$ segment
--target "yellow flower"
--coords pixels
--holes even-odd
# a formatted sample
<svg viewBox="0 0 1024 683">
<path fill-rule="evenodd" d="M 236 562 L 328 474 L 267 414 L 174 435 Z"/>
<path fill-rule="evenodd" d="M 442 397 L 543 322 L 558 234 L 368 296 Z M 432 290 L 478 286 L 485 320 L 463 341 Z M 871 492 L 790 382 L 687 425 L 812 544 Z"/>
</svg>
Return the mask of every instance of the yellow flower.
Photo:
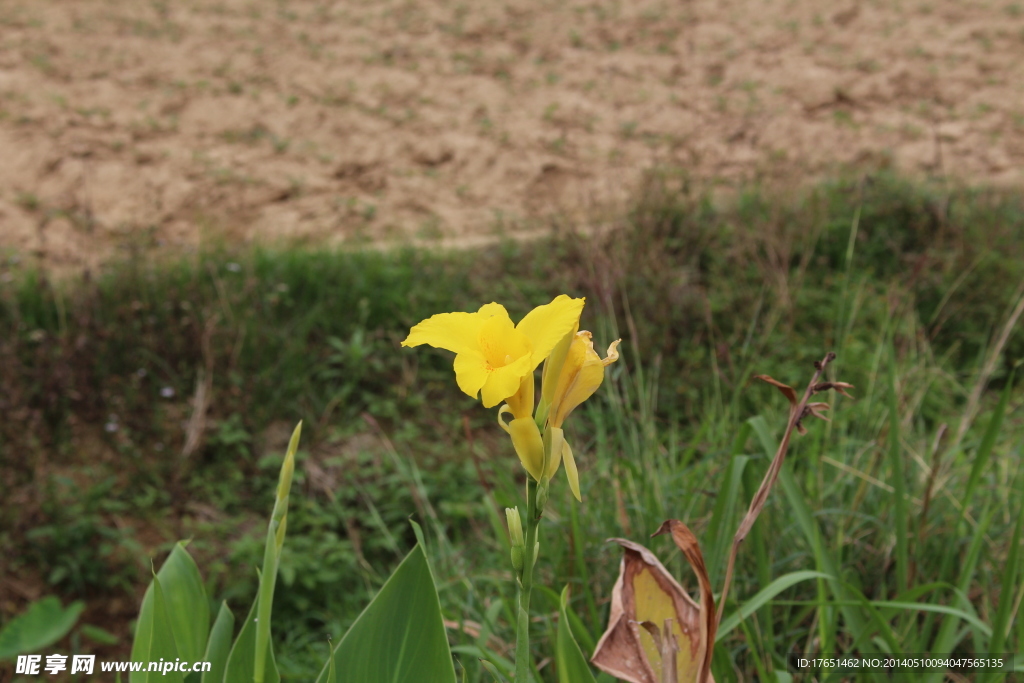
<svg viewBox="0 0 1024 683">
<path fill-rule="evenodd" d="M 601 359 L 593 349 L 592 334 L 587 331 L 576 331 L 578 325 L 556 346 L 544 367 L 541 406 L 542 415 L 546 409 L 547 422 L 544 437 L 549 456 L 543 476 L 549 479 L 554 476 L 560 464 L 564 462 L 569 485 L 577 500 L 581 500 L 577 470 L 571 447 L 564 437 L 562 426 L 571 411 L 594 394 L 603 381 L 605 367 L 618 359 L 617 347 L 622 341 L 617 339 L 608 348 L 605 359 Z"/>
<path fill-rule="evenodd" d="M 619 356 L 617 349 L 622 339 L 611 342 L 607 350 L 606 357 L 602 360 L 593 347 L 591 332 L 584 330 L 575 333 L 569 344 L 560 367 L 549 370 L 545 367 L 543 395 L 549 404 L 548 420 L 551 427 L 560 428 L 571 411 L 594 394 L 604 380 L 604 368 L 617 360 Z M 556 369 L 558 374 L 555 380 Z"/>
<path fill-rule="evenodd" d="M 513 324 L 505 308 L 497 303 L 486 304 L 473 314 L 460 312 L 437 314 L 413 327 L 402 346 L 416 346 L 425 344 L 455 352 L 454 368 L 458 385 L 467 394 L 475 398 L 480 394 L 484 407 L 492 407 L 515 396 L 520 399 L 514 407 L 516 418 L 523 417 L 519 413 L 532 414 L 533 390 L 532 373 L 547 357 L 555 346 L 577 323 L 585 301 L 560 295 L 550 303 L 533 309 L 517 325 Z M 529 406 L 525 400 L 528 391 Z M 524 389 L 528 380 L 529 389 Z"/>
</svg>

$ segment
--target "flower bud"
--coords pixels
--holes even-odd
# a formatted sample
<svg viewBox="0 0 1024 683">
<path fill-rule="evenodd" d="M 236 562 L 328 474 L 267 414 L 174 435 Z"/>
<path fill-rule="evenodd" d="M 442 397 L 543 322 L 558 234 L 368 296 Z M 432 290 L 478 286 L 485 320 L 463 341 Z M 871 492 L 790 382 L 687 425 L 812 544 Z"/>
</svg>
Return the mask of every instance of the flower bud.
<svg viewBox="0 0 1024 683">
<path fill-rule="evenodd" d="M 549 484 L 550 480 L 540 482 L 537 488 L 536 499 L 538 514 L 543 511 L 549 496 Z"/>
<path fill-rule="evenodd" d="M 523 549 L 525 546 L 525 540 L 519 512 L 517 507 L 513 508 L 506 508 L 505 511 L 511 544 L 513 548 Z"/>
<path fill-rule="evenodd" d="M 511 561 L 514 569 L 518 575 L 521 575 L 523 569 L 524 563 L 523 547 L 513 546 L 511 549 Z"/>
</svg>

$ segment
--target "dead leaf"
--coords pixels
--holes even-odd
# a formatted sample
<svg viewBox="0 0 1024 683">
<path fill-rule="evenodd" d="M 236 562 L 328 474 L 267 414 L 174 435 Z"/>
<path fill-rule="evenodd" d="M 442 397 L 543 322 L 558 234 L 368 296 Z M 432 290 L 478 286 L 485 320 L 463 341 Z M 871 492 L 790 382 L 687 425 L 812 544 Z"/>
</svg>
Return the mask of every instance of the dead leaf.
<svg viewBox="0 0 1024 683">
<path fill-rule="evenodd" d="M 665 521 L 654 535 L 669 533 L 677 547 L 682 551 L 697 577 L 701 593 L 700 611 L 701 653 L 700 667 L 696 683 L 704 683 L 710 679 L 711 662 L 717 627 L 715 615 L 713 592 L 698 540 L 689 528 L 682 521 L 671 519 Z"/>
<path fill-rule="evenodd" d="M 598 643 L 591 661 L 597 668 L 630 683 L 666 683 L 666 668 L 670 676 L 672 665 L 663 666 L 662 653 L 674 650 L 676 683 L 689 683 L 698 681 L 708 648 L 703 647 L 702 634 L 706 632 L 702 609 L 670 574 L 651 551 L 640 545 L 624 539 L 612 539 L 624 548 L 619 577 L 613 589 L 609 626 Z M 659 638 L 654 637 L 649 629 L 660 629 Z M 713 615 L 714 609 L 710 602 L 707 612 Z M 664 638 L 670 634 L 675 646 Z M 709 674 L 705 681 L 714 681 Z"/>
<path fill-rule="evenodd" d="M 816 393 L 832 389 L 844 396 L 850 398 L 854 398 L 844 390 L 849 389 L 856 388 L 852 385 L 844 382 L 821 382 L 813 386 L 813 392 Z"/>
<path fill-rule="evenodd" d="M 795 390 L 791 387 L 780 382 L 768 375 L 755 375 L 754 377 L 775 386 L 786 396 L 792 407 L 798 403 L 798 399 Z"/>
</svg>

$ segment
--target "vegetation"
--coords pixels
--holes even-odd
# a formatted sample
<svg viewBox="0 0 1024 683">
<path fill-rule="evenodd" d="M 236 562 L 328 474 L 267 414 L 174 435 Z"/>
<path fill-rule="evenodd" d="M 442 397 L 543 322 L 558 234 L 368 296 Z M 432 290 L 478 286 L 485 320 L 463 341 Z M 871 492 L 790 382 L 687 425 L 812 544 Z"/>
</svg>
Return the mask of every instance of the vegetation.
<svg viewBox="0 0 1024 683">
<path fill-rule="evenodd" d="M 569 581 L 581 648 L 589 655 L 604 626 L 621 550 L 603 539 L 622 536 L 649 546 L 693 592 L 696 581 L 668 538 L 647 539 L 667 517 L 685 520 L 702 544 L 713 586 L 721 586 L 732 534 L 774 454 L 789 405 L 770 387 L 749 381 L 758 372 L 800 387 L 825 351 L 838 354 L 828 371 L 857 387 L 832 402 L 832 421 L 794 440 L 776 489 L 740 551 L 714 663 L 716 680 L 791 672 L 789 653 L 1015 651 L 1024 641 L 1024 620 L 1017 618 L 1024 583 L 1018 545 L 1024 488 L 1019 390 L 1012 386 L 1013 367 L 1024 355 L 1018 320 L 1024 307 L 1024 203 L 1019 196 L 988 191 L 941 191 L 888 177 L 828 183 L 800 194 L 753 188 L 721 206 L 672 176 L 654 177 L 620 228 L 588 239 L 564 231 L 550 240 L 460 253 L 213 249 L 175 262 L 131 260 L 80 282 L 55 282 L 29 269 L 0 278 L 0 489 L 0 544 L 6 557 L 0 589 L 1 624 L 25 608 L 25 591 L 87 601 L 83 621 L 106 630 L 73 630 L 84 651 L 126 658 L 142 588 L 178 538 L 189 538 L 211 600 L 227 599 L 237 616 L 252 603 L 264 546 L 263 529 L 292 425 L 304 422 L 274 608 L 275 653 L 284 680 L 313 680 L 328 655 L 328 635 L 338 639 L 417 541 L 408 516 L 421 523 L 454 653 L 471 681 L 491 680 L 478 661 L 509 662 L 515 633 L 515 598 L 502 508 L 518 504 L 523 470 L 492 417 L 451 382 L 450 356 L 398 348 L 412 324 L 438 311 L 475 309 L 481 301 L 502 300 L 515 318 L 560 292 L 588 296 L 584 321 L 601 341 L 622 336 L 621 358 L 569 429 L 580 470 L 582 505 L 562 485 L 554 489 L 539 533 L 567 542 L 545 544 L 534 593 L 536 663 L 550 681 L 560 605 L 553 578 Z M 774 579 L 809 569 L 832 577 L 797 581 L 765 603 L 750 600 Z M 745 605 L 743 622 L 728 622 Z M 118 644 L 99 642 L 108 630 Z"/>
</svg>

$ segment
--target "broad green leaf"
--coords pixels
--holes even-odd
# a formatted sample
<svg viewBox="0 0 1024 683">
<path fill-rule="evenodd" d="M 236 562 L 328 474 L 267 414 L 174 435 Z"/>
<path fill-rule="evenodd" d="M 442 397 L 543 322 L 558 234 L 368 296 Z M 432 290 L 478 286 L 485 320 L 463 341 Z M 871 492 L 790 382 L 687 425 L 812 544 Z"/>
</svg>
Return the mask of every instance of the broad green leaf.
<svg viewBox="0 0 1024 683">
<path fill-rule="evenodd" d="M 240 632 L 234 643 L 228 656 L 224 674 L 223 683 L 253 683 L 254 671 L 257 608 L 259 597 L 254 601 L 247 615 Z M 267 648 L 265 658 L 265 683 L 279 683 L 280 679 L 271 642 Z"/>
<path fill-rule="evenodd" d="M 35 653 L 63 638 L 76 623 L 85 606 L 84 602 L 76 601 L 64 609 L 56 596 L 47 596 L 29 605 L 26 611 L 13 619 L 0 631 L 0 659 L 14 659 L 20 654 Z"/>
<path fill-rule="evenodd" d="M 783 591 L 800 582 L 814 578 L 832 579 L 829 575 L 819 572 L 806 570 L 793 572 L 779 577 L 731 614 L 723 619 L 716 634 L 716 642 L 721 640 L 740 624 L 744 620 Z"/>
<path fill-rule="evenodd" d="M 568 615 L 568 585 L 561 592 L 560 605 L 560 616 L 558 626 L 556 646 L 556 659 L 558 674 L 559 683 L 595 683 L 594 677 L 585 658 L 573 636 Z"/>
<path fill-rule="evenodd" d="M 210 670 L 202 674 L 202 683 L 222 683 L 230 651 L 235 619 L 225 600 L 221 605 L 218 615 L 211 629 L 205 655 L 203 659 L 211 664 Z"/>
<path fill-rule="evenodd" d="M 154 588 L 158 579 L 165 598 L 167 625 L 178 656 L 183 660 L 198 661 L 203 657 L 209 632 L 209 606 L 203 582 L 195 563 L 185 548 L 185 542 L 177 542 L 145 593 L 139 613 L 137 630 L 132 649 L 131 660 L 144 662 L 155 661 L 160 657 L 153 657 L 153 647 L 164 647 L 155 641 L 155 634 L 150 630 L 155 622 L 152 617 L 154 606 Z M 131 672 L 130 683 L 137 683 L 147 680 L 144 672 Z"/>
<path fill-rule="evenodd" d="M 155 575 L 151 584 L 152 598 L 149 614 L 151 639 L 149 644 L 147 658 L 142 660 L 147 666 L 152 663 L 172 662 L 179 658 L 184 659 L 176 645 L 172 621 L 172 615 L 159 575 Z M 129 679 L 133 682 L 150 683 L 160 680 L 175 683 L 183 683 L 183 673 L 174 671 L 144 671 L 132 672 Z"/>
<path fill-rule="evenodd" d="M 338 644 L 333 653 L 338 683 L 418 683 L 425 680 L 434 683 L 455 683 L 456 677 L 435 585 L 422 547 L 417 545 L 406 557 Z M 318 683 L 324 683 L 330 671 L 326 666 L 318 678 Z"/>
</svg>

